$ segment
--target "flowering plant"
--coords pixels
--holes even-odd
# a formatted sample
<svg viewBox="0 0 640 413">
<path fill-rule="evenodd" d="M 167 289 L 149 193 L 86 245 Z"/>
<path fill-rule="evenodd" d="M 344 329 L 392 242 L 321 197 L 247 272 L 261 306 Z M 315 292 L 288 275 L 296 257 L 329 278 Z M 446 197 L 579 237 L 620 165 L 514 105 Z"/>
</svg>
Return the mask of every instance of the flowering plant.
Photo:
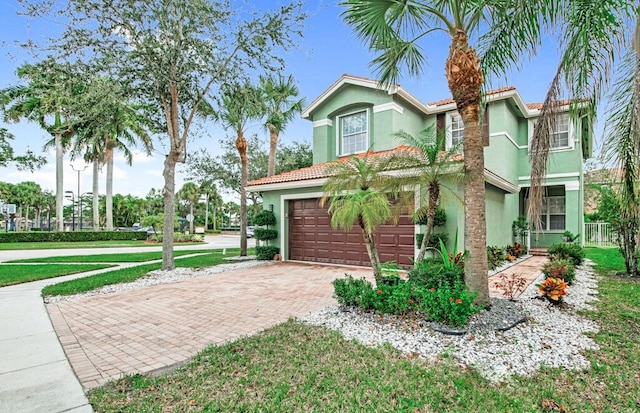
<svg viewBox="0 0 640 413">
<path fill-rule="evenodd" d="M 563 298 L 566 294 L 567 283 L 563 280 L 559 278 L 546 278 L 542 283 L 535 285 L 539 288 L 539 292 L 551 302 L 557 304 L 561 302 Z"/>
</svg>

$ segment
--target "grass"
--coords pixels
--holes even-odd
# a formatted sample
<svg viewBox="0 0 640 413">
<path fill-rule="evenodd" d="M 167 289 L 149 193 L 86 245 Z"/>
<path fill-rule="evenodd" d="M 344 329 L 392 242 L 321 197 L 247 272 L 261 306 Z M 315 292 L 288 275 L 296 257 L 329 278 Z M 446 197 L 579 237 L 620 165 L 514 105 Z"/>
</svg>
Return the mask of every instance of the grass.
<svg viewBox="0 0 640 413">
<path fill-rule="evenodd" d="M 602 272 L 609 273 L 611 272 L 616 273 L 625 273 L 626 271 L 623 257 L 617 248 L 612 248 L 606 249 L 600 248 L 586 248 L 585 250 L 587 257 L 597 263 L 597 269 Z"/>
<path fill-rule="evenodd" d="M 84 255 L 72 256 L 62 256 L 39 258 L 15 260 L 5 262 L 14 263 L 73 263 L 77 262 L 82 263 L 88 263 L 125 262 L 143 262 L 162 259 L 162 251 L 155 251 L 153 252 L 141 252 L 133 253 L 111 254 Z M 177 250 L 173 252 L 176 257 L 185 255 L 209 253 L 215 251 L 210 249 L 208 250 Z"/>
<path fill-rule="evenodd" d="M 112 265 L 90 264 L 81 264 L 59 265 L 44 264 L 40 265 L 20 265 L 4 264 L 0 266 L 0 287 L 56 277 L 73 274 L 110 267 Z"/>
<path fill-rule="evenodd" d="M 344 339 L 338 334 L 319 327 L 303 325 L 291 320 L 256 336 L 246 338 L 218 347 L 206 348 L 192 362 L 173 373 L 163 377 L 130 376 L 89 392 L 89 398 L 96 412 L 235 411 L 381 411 L 459 412 L 463 411 L 486 412 L 542 412 L 544 400 L 552 400 L 565 406 L 569 411 L 592 412 L 631 412 L 640 410 L 640 299 L 640 283 L 628 279 L 606 275 L 601 278 L 598 311 L 586 314 L 600 324 L 602 330 L 593 336 L 601 349 L 586 353 L 592 368 L 582 371 L 565 371 L 547 368 L 530 378 L 517 377 L 504 384 L 491 384 L 470 368 L 462 368 L 447 358 L 435 365 L 401 355 L 389 347 L 373 349 Z M 597 271 L 612 266 L 617 271 L 622 269 L 615 262 L 616 250 L 603 253 L 589 249 L 587 256 L 598 264 Z"/>
<path fill-rule="evenodd" d="M 125 268 L 96 275 L 68 281 L 45 287 L 42 291 L 42 296 L 65 295 L 70 295 L 90 291 L 108 285 L 132 282 L 147 275 L 147 273 L 161 268 L 161 263 L 151 263 L 128 268 Z M 224 255 L 220 252 L 209 253 L 175 260 L 176 267 L 182 267 L 195 268 L 218 265 L 224 262 L 224 258 L 238 254 L 239 249 L 227 249 L 227 255 Z"/>
<path fill-rule="evenodd" d="M 148 243 L 144 241 L 122 240 L 115 241 L 97 241 L 75 242 L 31 242 L 9 243 L 0 243 L 0 250 L 27 250 L 50 249 L 65 249 L 88 248 L 105 248 L 128 247 L 146 247 L 161 246 L 161 244 L 153 243 Z M 192 245 L 198 243 L 190 242 L 185 243 L 176 243 L 173 245 Z"/>
</svg>

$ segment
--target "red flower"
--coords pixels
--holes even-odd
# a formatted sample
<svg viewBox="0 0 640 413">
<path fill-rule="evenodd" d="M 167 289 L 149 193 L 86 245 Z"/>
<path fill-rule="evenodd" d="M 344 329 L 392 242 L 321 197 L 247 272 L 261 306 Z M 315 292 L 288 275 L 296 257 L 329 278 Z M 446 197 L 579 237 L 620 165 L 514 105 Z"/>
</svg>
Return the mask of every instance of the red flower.
<svg viewBox="0 0 640 413">
<path fill-rule="evenodd" d="M 409 301 L 409 304 L 413 304 L 413 300 L 411 298 Z"/>
<path fill-rule="evenodd" d="M 455 302 L 457 304 L 461 304 L 462 302 L 462 300 L 460 299 L 456 299 Z"/>
<path fill-rule="evenodd" d="M 435 292 L 435 288 L 431 288 L 430 291 L 430 292 L 434 293 L 432 292 Z"/>
<path fill-rule="evenodd" d="M 384 292 L 382 290 L 378 289 L 377 292 L 378 295 L 380 295 Z"/>
<path fill-rule="evenodd" d="M 451 298 L 450 296 L 449 301 L 452 302 L 453 300 L 452 296 Z"/>
</svg>

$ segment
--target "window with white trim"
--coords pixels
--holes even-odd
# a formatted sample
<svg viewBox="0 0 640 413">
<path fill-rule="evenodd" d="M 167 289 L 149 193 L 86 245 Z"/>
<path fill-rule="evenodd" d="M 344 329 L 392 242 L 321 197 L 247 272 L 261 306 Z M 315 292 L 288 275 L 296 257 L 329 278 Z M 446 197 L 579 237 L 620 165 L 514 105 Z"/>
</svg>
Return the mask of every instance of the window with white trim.
<svg viewBox="0 0 640 413">
<path fill-rule="evenodd" d="M 463 140 L 464 130 L 464 125 L 461 116 L 456 112 L 447 113 L 446 118 L 447 147 L 450 148 L 454 146 L 462 144 Z"/>
<path fill-rule="evenodd" d="M 542 231 L 564 231 L 566 228 L 566 201 L 565 186 L 552 186 L 546 188 L 546 194 L 543 198 L 540 219 Z M 528 208 L 528 194 L 527 194 L 525 210 Z"/>
<path fill-rule="evenodd" d="M 570 136 L 569 129 L 569 117 L 567 113 L 558 115 L 554 129 L 551 133 L 550 138 L 550 149 L 566 148 L 571 146 L 569 140 Z"/>
<path fill-rule="evenodd" d="M 368 147 L 368 129 L 368 110 L 364 110 L 354 113 L 339 117 L 341 140 L 341 154 L 344 155 L 366 151 Z"/>
</svg>

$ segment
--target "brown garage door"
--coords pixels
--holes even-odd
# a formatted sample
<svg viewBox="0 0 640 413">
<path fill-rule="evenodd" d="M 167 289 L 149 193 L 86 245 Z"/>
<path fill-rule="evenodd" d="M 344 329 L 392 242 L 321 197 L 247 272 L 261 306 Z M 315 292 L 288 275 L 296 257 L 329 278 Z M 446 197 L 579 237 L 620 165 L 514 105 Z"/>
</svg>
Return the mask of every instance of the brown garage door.
<svg viewBox="0 0 640 413">
<path fill-rule="evenodd" d="M 355 226 L 348 232 L 340 229 L 334 230 L 330 224 L 330 216 L 327 210 L 328 206 L 320 207 L 317 197 L 313 199 L 289 200 L 289 259 L 294 260 L 365 266 L 370 266 L 370 262 L 359 227 Z M 397 225 L 389 224 L 380 226 L 377 231 L 376 240 L 381 262 L 393 260 L 405 267 L 411 266 L 410 258 L 414 257 L 414 225 L 408 215 L 403 215 Z"/>
</svg>

